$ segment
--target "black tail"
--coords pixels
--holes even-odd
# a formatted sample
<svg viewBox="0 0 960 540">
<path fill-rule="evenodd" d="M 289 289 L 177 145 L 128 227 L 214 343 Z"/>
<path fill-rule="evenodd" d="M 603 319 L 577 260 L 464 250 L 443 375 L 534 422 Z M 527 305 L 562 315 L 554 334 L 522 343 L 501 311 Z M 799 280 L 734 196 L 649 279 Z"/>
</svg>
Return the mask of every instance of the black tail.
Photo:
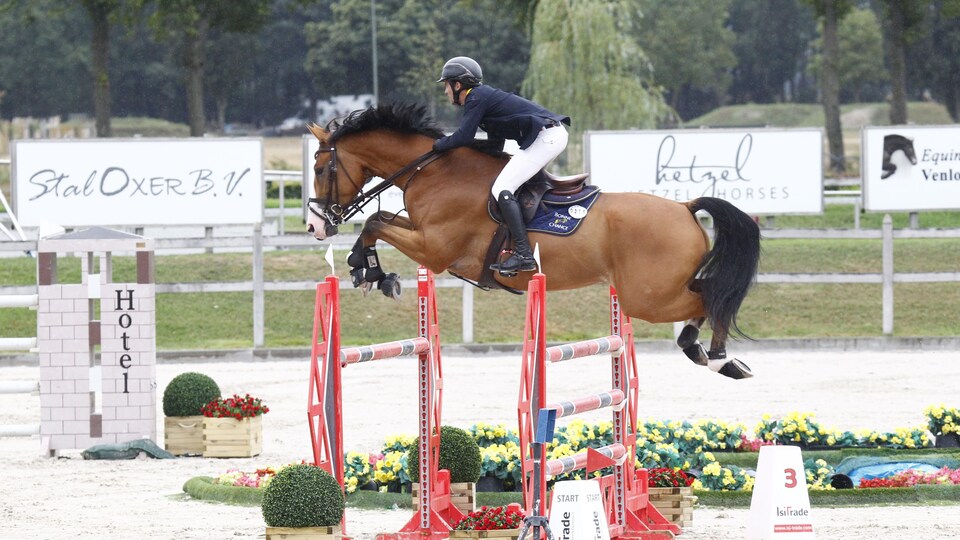
<svg viewBox="0 0 960 540">
<path fill-rule="evenodd" d="M 713 247 L 704 257 L 695 274 L 701 281 L 701 293 L 714 333 L 731 334 L 749 338 L 737 325 L 737 313 L 753 282 L 758 269 L 761 251 L 759 225 L 746 214 L 727 201 L 711 197 L 702 197 L 689 202 L 687 206 L 692 213 L 701 210 L 708 212 L 713 219 L 715 236 Z"/>
</svg>

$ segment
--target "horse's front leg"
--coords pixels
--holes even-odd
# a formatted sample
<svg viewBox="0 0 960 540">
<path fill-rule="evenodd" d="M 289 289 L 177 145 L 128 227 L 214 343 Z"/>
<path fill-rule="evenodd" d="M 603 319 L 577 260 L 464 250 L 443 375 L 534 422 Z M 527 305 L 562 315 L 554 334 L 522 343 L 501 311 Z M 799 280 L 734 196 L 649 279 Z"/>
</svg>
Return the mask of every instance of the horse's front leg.
<svg viewBox="0 0 960 540">
<path fill-rule="evenodd" d="M 347 262 L 351 269 L 350 274 L 354 287 L 360 287 L 365 295 L 376 285 L 386 296 L 398 299 L 401 293 L 398 276 L 394 273 L 385 273 L 379 260 L 376 248 L 377 235 L 375 233 L 378 225 L 388 224 L 392 227 L 398 227 L 402 229 L 411 230 L 413 226 L 409 219 L 389 212 L 377 212 L 367 220 L 356 243 L 347 257 Z"/>
</svg>

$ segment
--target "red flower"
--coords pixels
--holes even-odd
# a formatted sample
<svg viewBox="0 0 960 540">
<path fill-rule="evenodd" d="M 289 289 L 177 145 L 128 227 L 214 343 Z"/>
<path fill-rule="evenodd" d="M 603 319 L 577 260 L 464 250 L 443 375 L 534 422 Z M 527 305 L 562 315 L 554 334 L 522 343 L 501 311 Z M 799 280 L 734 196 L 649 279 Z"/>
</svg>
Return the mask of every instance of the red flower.
<svg viewBox="0 0 960 540">
<path fill-rule="evenodd" d="M 218 398 L 205 405 L 202 409 L 202 415 L 209 417 L 231 417 L 239 420 L 244 418 L 257 416 L 269 412 L 269 408 L 263 405 L 259 398 L 254 398 L 248 394 L 243 398 L 237 395 L 229 398 Z"/>
</svg>

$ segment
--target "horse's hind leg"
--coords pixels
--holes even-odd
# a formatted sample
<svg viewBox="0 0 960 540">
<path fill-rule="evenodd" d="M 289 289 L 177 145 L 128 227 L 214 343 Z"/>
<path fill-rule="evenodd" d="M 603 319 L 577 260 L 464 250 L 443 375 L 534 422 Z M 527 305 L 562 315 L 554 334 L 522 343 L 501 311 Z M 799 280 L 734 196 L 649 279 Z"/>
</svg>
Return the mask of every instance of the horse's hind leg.
<svg viewBox="0 0 960 540">
<path fill-rule="evenodd" d="M 711 347 L 708 353 L 708 360 L 707 364 L 710 369 L 721 374 L 734 379 L 738 379 L 751 378 L 753 374 L 749 367 L 743 362 L 735 358 L 727 358 L 725 346 L 726 338 L 725 334 L 714 329 L 714 333 L 711 343 Z"/>
<path fill-rule="evenodd" d="M 698 339 L 700 330 L 706 318 L 695 318 L 687 321 L 677 340 L 677 344 L 688 358 L 698 365 L 704 366 L 708 365 L 708 354 Z"/>
</svg>

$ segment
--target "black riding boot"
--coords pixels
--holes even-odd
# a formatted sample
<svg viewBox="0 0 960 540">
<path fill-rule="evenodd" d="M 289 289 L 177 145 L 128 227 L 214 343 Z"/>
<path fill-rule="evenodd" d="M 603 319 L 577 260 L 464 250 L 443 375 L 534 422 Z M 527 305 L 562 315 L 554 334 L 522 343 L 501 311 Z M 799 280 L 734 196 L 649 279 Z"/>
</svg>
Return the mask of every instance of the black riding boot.
<svg viewBox="0 0 960 540">
<path fill-rule="evenodd" d="M 504 274 L 515 274 L 522 271 L 533 271 L 537 269 L 536 261 L 533 257 L 521 211 L 519 204 L 511 192 L 504 190 L 499 195 L 497 201 L 502 218 L 507 225 L 514 240 L 514 253 L 503 262 L 492 264 L 489 268 Z"/>
</svg>

